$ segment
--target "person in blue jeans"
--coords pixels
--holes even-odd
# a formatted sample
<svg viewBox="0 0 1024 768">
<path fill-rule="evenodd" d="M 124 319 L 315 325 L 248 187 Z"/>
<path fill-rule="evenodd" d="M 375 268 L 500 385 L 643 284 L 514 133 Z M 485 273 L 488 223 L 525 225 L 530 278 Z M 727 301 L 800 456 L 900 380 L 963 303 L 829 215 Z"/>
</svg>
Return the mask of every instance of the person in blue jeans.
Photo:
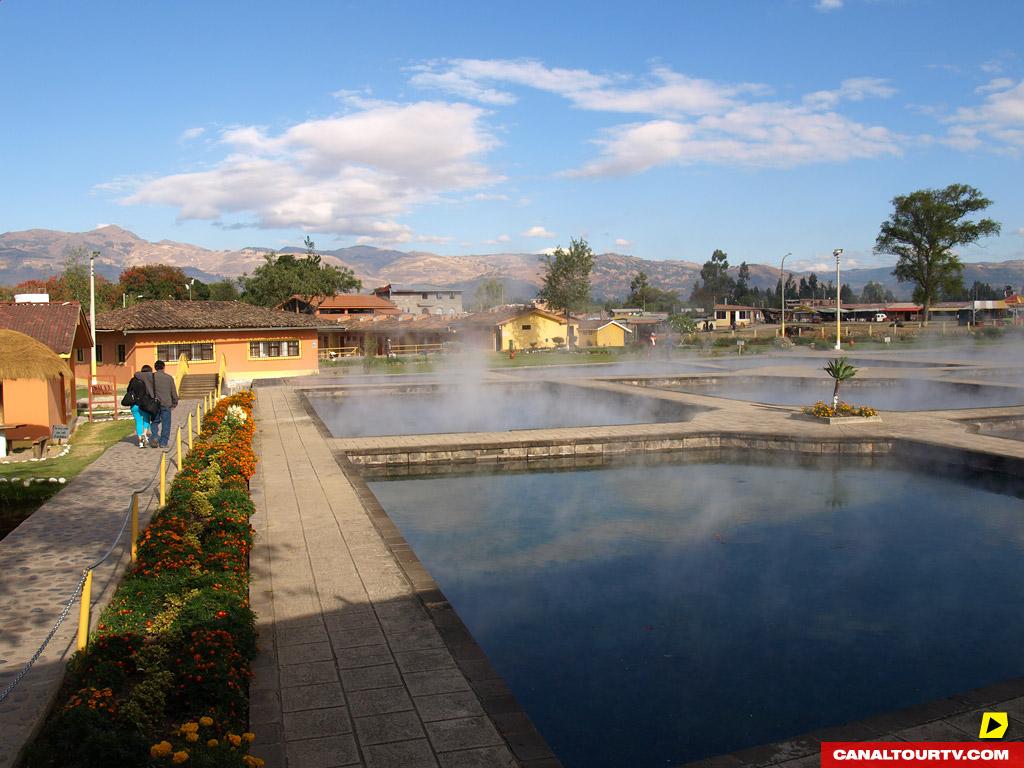
<svg viewBox="0 0 1024 768">
<path fill-rule="evenodd" d="M 130 409 L 134 417 L 139 448 L 145 448 L 148 442 L 147 432 L 151 429 L 151 417 L 149 413 L 141 408 L 141 403 L 144 392 L 150 397 L 154 397 L 153 382 L 153 369 L 148 365 L 144 365 L 140 371 L 135 374 L 128 384 L 126 400 L 131 403 Z"/>
<path fill-rule="evenodd" d="M 155 363 L 154 382 L 154 394 L 160 405 L 160 412 L 158 417 L 154 419 L 152 432 L 153 436 L 151 443 L 154 447 L 167 448 L 170 437 L 172 409 L 178 405 L 178 398 L 174 378 L 165 372 L 165 362 L 158 359 Z"/>
</svg>

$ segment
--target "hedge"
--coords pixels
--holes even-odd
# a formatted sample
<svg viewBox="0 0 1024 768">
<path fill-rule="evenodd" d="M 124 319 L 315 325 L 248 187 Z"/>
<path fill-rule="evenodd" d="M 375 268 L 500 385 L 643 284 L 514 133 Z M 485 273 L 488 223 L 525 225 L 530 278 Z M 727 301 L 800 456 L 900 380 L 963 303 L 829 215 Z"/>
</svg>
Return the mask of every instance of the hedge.
<svg viewBox="0 0 1024 768">
<path fill-rule="evenodd" d="M 168 499 L 139 537 L 137 560 L 104 610 L 87 649 L 72 656 L 58 703 L 26 757 L 27 768 L 58 766 L 160 766 L 186 763 L 191 766 L 261 766 L 264 761 L 247 753 L 255 734 L 247 732 L 249 666 L 257 648 L 254 617 L 248 603 L 249 555 L 253 539 L 248 482 L 255 470 L 253 393 L 245 392 L 221 399 L 204 419 L 201 432 L 169 489 Z"/>
</svg>

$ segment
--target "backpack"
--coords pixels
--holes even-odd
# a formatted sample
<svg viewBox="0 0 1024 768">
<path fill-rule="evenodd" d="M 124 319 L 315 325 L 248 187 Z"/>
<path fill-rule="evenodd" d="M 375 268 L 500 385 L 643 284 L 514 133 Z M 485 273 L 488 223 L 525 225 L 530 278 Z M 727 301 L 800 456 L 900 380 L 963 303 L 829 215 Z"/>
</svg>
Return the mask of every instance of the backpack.
<svg viewBox="0 0 1024 768">
<path fill-rule="evenodd" d="M 128 386 L 125 397 L 123 399 L 121 404 L 127 406 L 137 405 L 143 411 L 152 417 L 155 417 L 159 415 L 161 408 L 159 401 L 154 397 L 150 395 L 145 383 L 137 378 L 133 377 Z"/>
</svg>

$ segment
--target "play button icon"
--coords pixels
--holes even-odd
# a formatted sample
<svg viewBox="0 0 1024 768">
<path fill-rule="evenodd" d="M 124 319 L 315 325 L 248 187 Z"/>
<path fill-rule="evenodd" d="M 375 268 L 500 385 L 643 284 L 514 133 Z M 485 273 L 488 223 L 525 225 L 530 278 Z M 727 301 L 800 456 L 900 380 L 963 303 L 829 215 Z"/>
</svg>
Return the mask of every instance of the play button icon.
<svg viewBox="0 0 1024 768">
<path fill-rule="evenodd" d="M 982 717 L 979 738 L 984 739 L 999 739 L 1004 737 L 1008 727 L 1008 716 L 1006 712 L 985 712 Z"/>
</svg>

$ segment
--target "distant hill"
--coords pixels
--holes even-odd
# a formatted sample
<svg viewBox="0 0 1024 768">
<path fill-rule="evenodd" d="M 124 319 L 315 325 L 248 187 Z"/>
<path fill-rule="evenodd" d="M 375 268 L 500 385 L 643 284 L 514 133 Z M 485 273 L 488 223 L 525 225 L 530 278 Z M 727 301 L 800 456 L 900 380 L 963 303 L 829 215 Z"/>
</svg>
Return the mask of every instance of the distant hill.
<svg viewBox="0 0 1024 768">
<path fill-rule="evenodd" d="M 164 263 L 180 267 L 188 274 L 206 281 L 236 277 L 257 267 L 272 249 L 256 246 L 235 250 L 215 250 L 168 240 L 152 243 L 120 227 L 112 225 L 81 233 L 36 229 L 0 234 L 0 284 L 12 285 L 29 278 L 43 278 L 62 271 L 67 252 L 76 247 L 99 252 L 97 271 L 114 280 L 124 268 L 141 264 Z M 429 283 L 463 289 L 470 298 L 480 283 L 490 278 L 502 281 L 507 299 L 532 297 L 540 285 L 541 261 L 536 254 L 504 253 L 458 256 L 443 256 L 427 252 L 388 250 L 363 245 L 320 252 L 325 262 L 350 268 L 363 282 L 364 291 L 389 282 L 398 284 Z M 597 254 L 592 278 L 593 294 L 596 299 L 620 298 L 628 294 L 630 280 L 639 271 L 644 271 L 652 284 L 662 289 L 677 291 L 683 300 L 688 298 L 699 275 L 701 264 L 678 260 L 655 261 L 616 253 Z M 1024 260 L 966 264 L 964 277 L 968 286 L 976 279 L 996 287 L 1008 284 L 1019 290 L 1024 284 Z M 900 297 L 909 297 L 910 285 L 897 283 L 890 267 L 844 270 L 842 279 L 858 291 L 869 281 L 877 281 Z M 751 284 L 763 288 L 776 286 L 779 268 L 772 265 L 750 264 Z M 305 249 L 295 246 L 281 251 L 301 254 Z M 810 274 L 795 272 L 794 279 Z M 818 275 L 826 282 L 830 275 Z"/>
</svg>

